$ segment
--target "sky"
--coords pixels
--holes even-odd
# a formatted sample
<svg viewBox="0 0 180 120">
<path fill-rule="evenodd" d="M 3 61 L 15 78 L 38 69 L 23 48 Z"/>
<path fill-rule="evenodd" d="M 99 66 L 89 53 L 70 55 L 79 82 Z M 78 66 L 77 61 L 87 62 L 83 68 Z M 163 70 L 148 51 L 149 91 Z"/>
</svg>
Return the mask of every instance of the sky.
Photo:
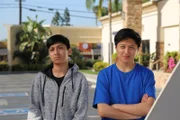
<svg viewBox="0 0 180 120">
<path fill-rule="evenodd" d="M 69 10 L 71 16 L 70 19 L 70 24 L 72 24 L 74 26 L 96 26 L 96 21 L 94 13 L 91 12 L 93 11 L 88 11 L 85 4 L 85 0 L 22 0 L 22 7 L 25 7 L 23 8 L 22 9 L 22 21 L 27 21 L 27 17 L 28 15 L 31 19 L 35 20 L 35 16 L 38 15 L 38 21 L 45 20 L 44 24 L 47 25 L 51 24 L 51 21 L 53 17 L 56 10 L 52 11 L 49 11 L 48 8 L 52 8 L 61 9 L 63 10 L 59 10 L 60 14 L 63 15 L 65 7 L 66 9 L 66 6 Z M 0 0 L 0 40 L 8 38 L 7 37 L 7 30 L 5 26 L 3 25 L 8 24 L 19 24 L 19 0 Z M 29 10 L 29 8 L 32 8 L 37 10 L 39 11 L 34 12 Z M 76 16 L 83 16 L 88 17 L 90 18 L 78 17 L 74 17 Z M 100 25 L 100 23 L 97 24 Z M 44 12 L 39 12 L 42 11 Z"/>
</svg>

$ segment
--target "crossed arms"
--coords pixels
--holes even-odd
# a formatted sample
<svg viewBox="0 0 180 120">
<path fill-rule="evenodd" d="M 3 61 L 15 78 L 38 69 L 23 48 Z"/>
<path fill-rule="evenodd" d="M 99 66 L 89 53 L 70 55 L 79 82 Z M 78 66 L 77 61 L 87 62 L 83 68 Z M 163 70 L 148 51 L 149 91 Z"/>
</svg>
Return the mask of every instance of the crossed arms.
<svg viewBox="0 0 180 120">
<path fill-rule="evenodd" d="M 137 119 L 143 117 L 141 116 L 146 116 L 154 102 L 154 98 L 152 97 L 148 97 L 148 95 L 146 94 L 142 97 L 141 102 L 142 103 L 134 104 L 114 104 L 110 106 L 111 105 L 101 103 L 99 104 L 98 105 L 98 112 L 101 117 L 111 118 L 116 119 Z"/>
</svg>

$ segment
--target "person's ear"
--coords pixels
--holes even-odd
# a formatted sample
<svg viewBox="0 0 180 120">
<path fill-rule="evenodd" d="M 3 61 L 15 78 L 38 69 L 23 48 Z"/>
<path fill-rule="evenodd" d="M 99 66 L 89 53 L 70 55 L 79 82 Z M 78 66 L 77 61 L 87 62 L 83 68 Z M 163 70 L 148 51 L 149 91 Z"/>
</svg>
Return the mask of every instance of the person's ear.
<svg viewBox="0 0 180 120">
<path fill-rule="evenodd" d="M 71 55 L 72 53 L 72 49 L 70 47 L 68 50 L 68 55 Z"/>
</svg>

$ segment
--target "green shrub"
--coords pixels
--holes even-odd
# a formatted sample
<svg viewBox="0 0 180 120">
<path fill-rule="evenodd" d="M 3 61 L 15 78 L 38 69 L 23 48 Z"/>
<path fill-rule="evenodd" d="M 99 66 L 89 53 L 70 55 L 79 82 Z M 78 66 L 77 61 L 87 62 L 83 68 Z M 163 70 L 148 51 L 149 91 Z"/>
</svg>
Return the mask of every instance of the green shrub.
<svg viewBox="0 0 180 120">
<path fill-rule="evenodd" d="M 150 58 L 150 54 L 143 54 L 142 57 L 142 65 L 146 67 L 150 66 L 149 65 Z"/>
<path fill-rule="evenodd" d="M 139 61 L 139 56 L 137 54 L 134 59 L 134 60 L 137 64 Z"/>
<path fill-rule="evenodd" d="M 5 61 L 1 61 L 0 64 L 9 64 Z"/>
<path fill-rule="evenodd" d="M 9 68 L 8 64 L 4 63 L 0 63 L 0 71 L 8 71 L 9 69 Z"/>
<path fill-rule="evenodd" d="M 28 67 L 28 71 L 38 71 L 43 69 L 47 66 L 43 64 L 44 65 L 38 64 L 29 64 Z"/>
<path fill-rule="evenodd" d="M 117 53 L 113 53 L 112 58 L 112 62 L 115 63 L 116 63 L 117 57 Z"/>
<path fill-rule="evenodd" d="M 93 65 L 93 69 L 97 72 L 98 72 L 103 69 L 109 66 L 109 63 L 103 62 L 97 62 Z"/>
<path fill-rule="evenodd" d="M 86 67 L 85 66 L 85 62 L 81 60 L 79 61 L 74 62 L 78 65 L 79 69 L 85 69 Z"/>
<path fill-rule="evenodd" d="M 44 64 L 17 64 L 12 66 L 12 71 L 39 71 L 45 68 L 47 66 Z"/>
<path fill-rule="evenodd" d="M 101 60 L 96 60 L 88 59 L 90 60 L 86 60 L 85 63 L 85 67 L 88 68 L 93 68 L 93 65 L 97 62 L 103 61 Z"/>
<path fill-rule="evenodd" d="M 28 66 L 25 64 L 15 64 L 17 65 L 12 65 L 12 71 L 27 71 L 28 70 Z"/>
<path fill-rule="evenodd" d="M 85 63 L 86 68 L 92 68 L 93 66 L 93 60 L 87 60 Z"/>
<path fill-rule="evenodd" d="M 136 55 L 134 59 L 135 62 L 140 64 L 146 67 L 150 66 L 149 65 L 150 58 L 150 54 L 142 54 L 144 55 L 139 56 L 141 55 Z M 142 60 L 139 60 L 140 59 Z"/>
</svg>

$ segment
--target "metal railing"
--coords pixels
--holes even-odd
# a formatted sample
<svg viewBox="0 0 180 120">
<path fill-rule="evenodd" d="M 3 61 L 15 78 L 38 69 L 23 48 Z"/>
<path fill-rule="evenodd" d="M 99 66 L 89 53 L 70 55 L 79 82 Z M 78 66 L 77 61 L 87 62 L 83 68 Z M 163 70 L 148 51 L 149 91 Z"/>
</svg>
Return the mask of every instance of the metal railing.
<svg viewBox="0 0 180 120">
<path fill-rule="evenodd" d="M 164 66 L 160 68 L 160 61 L 161 63 L 164 58 L 161 58 L 153 62 L 150 61 L 149 68 L 152 70 L 154 67 L 155 64 L 155 70 L 163 70 L 164 68 Z"/>
</svg>

